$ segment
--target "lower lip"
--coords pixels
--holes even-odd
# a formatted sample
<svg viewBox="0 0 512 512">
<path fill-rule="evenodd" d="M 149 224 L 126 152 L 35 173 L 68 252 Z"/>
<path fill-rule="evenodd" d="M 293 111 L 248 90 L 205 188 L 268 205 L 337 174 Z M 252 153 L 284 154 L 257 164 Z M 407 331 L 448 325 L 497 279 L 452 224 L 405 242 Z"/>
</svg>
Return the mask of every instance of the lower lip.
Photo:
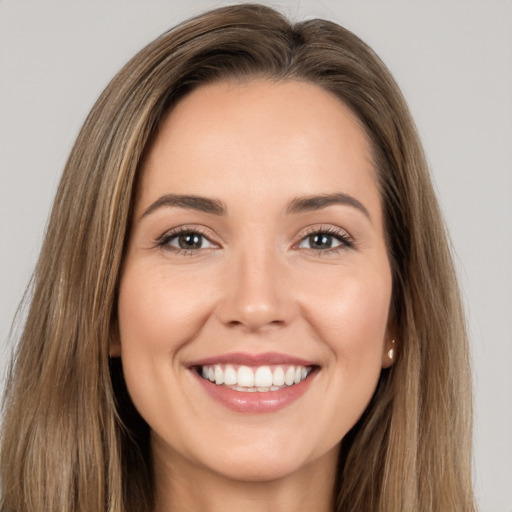
<svg viewBox="0 0 512 512">
<path fill-rule="evenodd" d="M 227 387 L 217 385 L 203 378 L 193 370 L 191 370 L 193 374 L 210 397 L 235 412 L 256 414 L 276 412 L 297 400 L 306 392 L 317 373 L 317 371 L 312 372 L 306 379 L 297 384 L 274 391 L 260 392 L 242 392 L 231 389 Z"/>
</svg>

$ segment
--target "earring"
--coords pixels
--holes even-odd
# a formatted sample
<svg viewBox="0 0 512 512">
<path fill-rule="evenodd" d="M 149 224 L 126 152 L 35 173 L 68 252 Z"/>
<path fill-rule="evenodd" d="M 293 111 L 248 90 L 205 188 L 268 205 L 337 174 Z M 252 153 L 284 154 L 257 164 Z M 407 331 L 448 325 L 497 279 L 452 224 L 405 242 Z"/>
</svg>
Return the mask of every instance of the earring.
<svg viewBox="0 0 512 512">
<path fill-rule="evenodd" d="M 109 359 L 117 358 L 121 356 L 121 347 L 120 343 L 112 344 L 111 342 L 109 349 Z"/>
<path fill-rule="evenodd" d="M 388 356 L 390 360 L 393 360 L 395 355 L 394 344 L 395 346 L 395 341 L 394 338 L 391 342 L 393 346 L 388 352 Z"/>
</svg>

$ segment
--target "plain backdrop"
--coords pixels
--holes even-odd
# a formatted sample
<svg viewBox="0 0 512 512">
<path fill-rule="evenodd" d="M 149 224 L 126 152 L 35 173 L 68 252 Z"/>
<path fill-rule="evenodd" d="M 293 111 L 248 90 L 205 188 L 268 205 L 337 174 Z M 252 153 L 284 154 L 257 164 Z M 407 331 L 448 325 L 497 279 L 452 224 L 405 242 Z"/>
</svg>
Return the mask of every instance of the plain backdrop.
<svg viewBox="0 0 512 512">
<path fill-rule="evenodd" d="M 451 236 L 469 321 L 475 385 L 475 484 L 482 512 L 512 512 L 512 0 L 437 0 L 284 0 L 266 3 L 277 7 L 295 19 L 318 17 L 329 18 L 349 28 L 369 43 L 389 66 L 405 94 L 420 131 Z M 0 0 L 0 342 L 0 371 L 2 375 L 12 347 L 7 340 L 11 322 L 35 263 L 55 189 L 70 148 L 85 116 L 108 81 L 137 50 L 171 26 L 195 14 L 227 2 L 200 0 L 175 1 L 85 0 Z"/>
</svg>

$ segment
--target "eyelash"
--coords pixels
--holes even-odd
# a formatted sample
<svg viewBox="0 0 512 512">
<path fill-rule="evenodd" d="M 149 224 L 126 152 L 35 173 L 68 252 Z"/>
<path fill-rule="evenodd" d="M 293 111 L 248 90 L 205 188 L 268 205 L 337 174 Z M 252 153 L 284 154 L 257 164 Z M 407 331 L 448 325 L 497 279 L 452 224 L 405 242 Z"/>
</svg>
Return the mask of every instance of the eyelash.
<svg viewBox="0 0 512 512">
<path fill-rule="evenodd" d="M 353 239 L 345 230 L 331 226 L 321 226 L 319 227 L 315 227 L 310 230 L 303 233 L 298 244 L 294 244 L 296 246 L 300 244 L 309 237 L 322 234 L 337 239 L 340 243 L 340 245 L 336 247 L 325 249 L 311 249 L 313 248 L 306 249 L 311 254 L 318 256 L 322 256 L 336 254 L 344 250 L 349 249 L 354 247 L 355 243 Z"/>
<path fill-rule="evenodd" d="M 316 256 L 321 256 L 335 254 L 341 251 L 354 247 L 354 241 L 350 235 L 344 230 L 330 226 L 319 226 L 311 229 L 302 234 L 298 243 L 294 244 L 294 248 L 298 246 L 308 238 L 315 235 L 325 235 L 336 239 L 341 243 L 337 247 L 322 249 L 304 248 L 309 252 Z M 171 252 L 177 255 L 190 256 L 198 255 L 200 251 L 206 249 L 184 249 L 176 247 L 170 245 L 170 242 L 182 235 L 196 235 L 207 240 L 210 244 L 217 245 L 206 232 L 196 227 L 188 227 L 184 226 L 172 230 L 161 235 L 155 242 L 155 246 Z"/>
<path fill-rule="evenodd" d="M 177 228 L 165 233 L 156 240 L 155 245 L 165 250 L 172 252 L 177 255 L 192 256 L 198 255 L 199 249 L 184 249 L 176 247 L 170 245 L 170 242 L 178 237 L 186 234 L 191 235 L 196 235 L 207 240 L 212 244 L 217 245 L 206 232 L 197 227 L 187 227 L 185 226 Z"/>
</svg>

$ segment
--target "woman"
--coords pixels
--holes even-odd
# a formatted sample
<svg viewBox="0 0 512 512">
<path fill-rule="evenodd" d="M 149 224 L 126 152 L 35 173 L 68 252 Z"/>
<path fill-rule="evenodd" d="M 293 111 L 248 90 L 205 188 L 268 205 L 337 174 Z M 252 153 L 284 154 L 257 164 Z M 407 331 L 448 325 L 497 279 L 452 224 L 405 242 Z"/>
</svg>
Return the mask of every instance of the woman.
<svg viewBox="0 0 512 512">
<path fill-rule="evenodd" d="M 443 226 L 418 137 L 403 98 L 385 66 L 363 42 L 339 26 L 318 19 L 293 25 L 270 8 L 249 4 L 213 10 L 166 33 L 135 56 L 107 87 L 86 121 L 68 161 L 57 195 L 35 278 L 31 307 L 8 383 L 1 455 L 3 510 L 142 511 L 239 509 L 244 510 L 430 511 L 473 510 L 470 469 L 471 414 L 467 342 L 457 286 Z"/>
</svg>

